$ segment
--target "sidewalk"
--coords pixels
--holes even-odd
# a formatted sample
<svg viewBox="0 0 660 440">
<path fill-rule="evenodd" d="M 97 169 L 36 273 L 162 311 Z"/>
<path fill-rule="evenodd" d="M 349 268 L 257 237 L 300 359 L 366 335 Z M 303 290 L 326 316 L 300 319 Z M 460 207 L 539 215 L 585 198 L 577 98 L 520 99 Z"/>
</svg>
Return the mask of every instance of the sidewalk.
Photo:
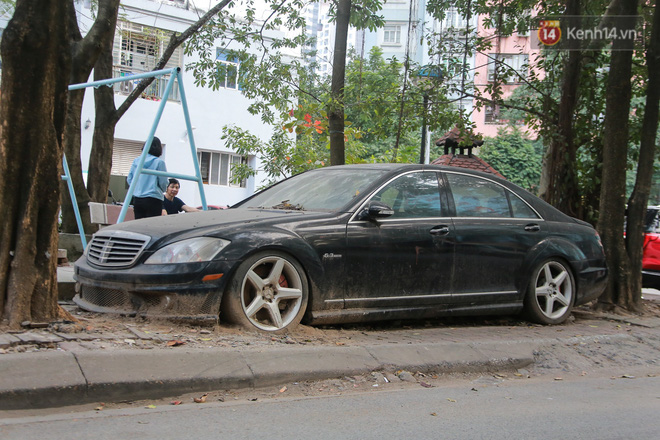
<svg viewBox="0 0 660 440">
<path fill-rule="evenodd" d="M 167 329 L 148 323 L 142 324 L 129 320 L 112 328 L 102 322 L 96 327 L 67 332 L 66 327 L 54 327 L 0 335 L 0 369 L 0 410 L 62 406 L 74 404 L 159 398 L 193 392 L 260 387 L 312 380 L 338 378 L 378 371 L 391 373 L 401 370 L 413 372 L 496 372 L 524 368 L 535 362 L 535 356 L 542 347 L 575 347 L 597 353 L 604 344 L 612 344 L 611 353 L 617 352 L 616 344 L 653 340 L 654 350 L 650 356 L 660 358 L 660 317 L 631 318 L 582 316 L 578 310 L 576 320 L 563 326 L 536 326 L 506 321 L 492 323 L 483 320 L 477 325 L 464 324 L 454 327 L 442 325 L 430 328 L 393 326 L 370 329 L 315 328 L 302 326 L 299 332 L 283 336 L 243 333 L 231 328 L 216 327 L 213 331 L 191 327 Z M 32 352 L 14 352 L 21 347 L 28 347 Z"/>
<path fill-rule="evenodd" d="M 597 315 L 583 309 L 574 311 L 574 317 L 562 326 L 540 326 L 505 317 L 426 321 L 407 324 L 394 323 L 347 327 L 300 327 L 285 336 L 246 331 L 222 325 L 211 328 L 164 321 L 146 321 L 82 312 L 68 301 L 73 295 L 73 266 L 58 267 L 61 304 L 79 319 L 80 323 L 50 323 L 47 327 L 0 334 L 0 410 L 55 407 L 84 403 L 152 399 L 194 392 L 261 387 L 382 372 L 397 381 L 396 371 L 445 373 L 510 371 L 541 364 L 542 353 L 554 352 L 563 359 L 575 354 L 578 359 L 621 359 L 625 362 L 660 363 L 660 316 L 628 317 Z M 645 291 L 643 298 L 660 313 L 660 291 Z"/>
</svg>

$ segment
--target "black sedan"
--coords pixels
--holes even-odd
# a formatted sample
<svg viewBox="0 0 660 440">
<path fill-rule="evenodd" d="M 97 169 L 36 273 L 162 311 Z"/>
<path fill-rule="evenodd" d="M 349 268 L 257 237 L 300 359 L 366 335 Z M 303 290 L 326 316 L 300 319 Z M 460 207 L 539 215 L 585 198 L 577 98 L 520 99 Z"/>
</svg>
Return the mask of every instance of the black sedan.
<svg viewBox="0 0 660 440">
<path fill-rule="evenodd" d="M 227 209 L 137 220 L 108 227 L 96 233 L 75 268 L 78 293 L 74 300 L 83 310 L 134 315 L 221 319 L 249 328 L 271 331 L 290 329 L 302 321 L 313 324 L 444 316 L 523 313 L 530 320 L 548 325 L 565 322 L 573 307 L 595 299 L 603 292 L 608 274 L 599 235 L 589 224 L 567 216 L 521 188 L 491 175 L 462 169 L 423 165 L 375 164 L 331 167 L 309 171 L 285 180 Z"/>
</svg>

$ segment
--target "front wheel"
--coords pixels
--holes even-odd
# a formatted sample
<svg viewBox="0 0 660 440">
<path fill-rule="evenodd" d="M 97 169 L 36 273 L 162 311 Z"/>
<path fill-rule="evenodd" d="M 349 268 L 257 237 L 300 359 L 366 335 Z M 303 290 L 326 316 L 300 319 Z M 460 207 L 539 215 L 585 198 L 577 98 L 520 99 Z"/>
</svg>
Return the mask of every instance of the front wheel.
<svg viewBox="0 0 660 440">
<path fill-rule="evenodd" d="M 257 254 L 249 258 L 240 265 L 229 286 L 222 303 L 222 315 L 224 319 L 245 328 L 257 328 L 264 331 L 273 332 L 291 329 L 299 324 L 305 312 L 308 300 L 308 289 L 307 278 L 303 269 L 298 262 L 286 254 L 275 251 L 270 251 Z"/>
<path fill-rule="evenodd" d="M 541 264 L 534 270 L 528 287 L 524 305 L 525 316 L 532 321 L 543 324 L 561 324 L 569 317 L 575 300 L 575 282 L 571 271 L 564 262 L 557 259 L 550 259 Z"/>
</svg>

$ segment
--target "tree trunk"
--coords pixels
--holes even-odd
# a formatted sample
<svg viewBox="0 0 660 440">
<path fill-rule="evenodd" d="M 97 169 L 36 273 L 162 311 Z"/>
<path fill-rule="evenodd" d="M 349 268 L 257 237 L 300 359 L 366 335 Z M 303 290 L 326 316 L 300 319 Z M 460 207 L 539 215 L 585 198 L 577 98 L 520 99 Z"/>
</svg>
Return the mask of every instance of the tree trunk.
<svg viewBox="0 0 660 440">
<path fill-rule="evenodd" d="M 56 266 L 58 235 L 57 224 L 60 194 L 58 183 L 62 172 L 63 136 L 67 106 L 68 84 L 71 65 L 71 56 L 68 31 L 69 25 L 68 15 L 73 7 L 73 1 L 53 0 L 43 1 L 17 0 L 14 14 L 2 36 L 2 99 L 0 105 L 1 130 L 0 151 L 0 191 L 4 200 L 3 220 L 0 225 L 0 308 L 3 317 L 13 329 L 19 327 L 22 321 L 47 321 L 58 317 Z"/>
<path fill-rule="evenodd" d="M 562 83 L 557 124 L 557 136 L 553 137 L 545 156 L 540 185 L 540 195 L 546 201 L 567 214 L 576 216 L 579 202 L 576 167 L 576 155 L 577 147 L 574 141 L 573 122 L 578 96 L 580 66 L 582 62 L 582 53 L 578 50 L 571 50 L 562 70 Z M 579 16 L 580 8 L 580 0 L 568 0 L 565 15 L 570 16 Z"/>
<path fill-rule="evenodd" d="M 644 221 L 653 178 L 656 137 L 658 126 L 660 94 L 660 14 L 658 10 L 656 1 L 656 8 L 654 12 L 652 32 L 646 56 L 648 75 L 648 80 L 646 92 L 646 102 L 642 130 L 640 148 L 635 186 L 628 203 L 626 227 L 626 247 L 630 261 L 631 278 L 630 282 L 631 304 L 634 309 L 639 308 L 641 300 L 641 282 L 643 246 Z"/>
<path fill-rule="evenodd" d="M 331 104 L 328 112 L 330 145 L 330 159 L 331 165 L 345 165 L 344 105 L 344 91 L 346 58 L 347 38 L 351 9 L 351 0 L 337 0 L 336 27 L 336 33 L 333 58 L 333 64 L 331 84 Z"/>
<path fill-rule="evenodd" d="M 70 10 L 70 37 L 71 51 L 73 55 L 70 84 L 86 83 L 94 66 L 104 47 L 113 44 L 120 0 L 108 0 L 99 3 L 97 18 L 87 35 L 83 38 L 78 28 L 75 10 Z M 80 152 L 81 138 L 81 114 L 85 90 L 78 90 L 70 92 L 64 140 L 65 144 L 65 151 L 80 214 L 85 232 L 94 232 L 89 215 L 88 203 L 92 200 L 86 188 L 83 178 Z M 78 227 L 75 217 L 68 188 L 65 184 L 61 184 L 62 192 L 62 232 L 77 233 Z M 105 202 L 105 197 L 99 201 Z"/>
<path fill-rule="evenodd" d="M 628 309 L 632 306 L 631 264 L 624 242 L 624 222 L 626 203 L 625 195 L 627 158 L 629 135 L 628 121 L 630 112 L 632 56 L 633 41 L 615 40 L 613 43 L 607 88 L 603 143 L 603 174 L 601 191 L 600 212 L 598 227 L 604 245 L 610 275 L 607 287 L 603 295 L 599 298 L 598 307 L 602 309 L 613 309 L 618 306 Z M 624 1 L 616 13 L 622 16 L 634 16 L 637 12 L 637 0 Z M 621 16 L 621 20 L 634 21 L 634 17 L 625 19 Z"/>
<path fill-rule="evenodd" d="M 90 153 L 88 173 L 92 178 L 88 179 L 88 193 L 91 200 L 104 203 L 108 193 L 111 169 L 115 128 L 118 120 L 114 99 L 114 87 L 99 87 L 94 90 L 95 106 L 95 123 L 92 148 Z M 94 80 L 101 80 L 113 77 L 113 40 L 106 41 L 106 46 L 99 57 L 94 70 Z"/>
</svg>

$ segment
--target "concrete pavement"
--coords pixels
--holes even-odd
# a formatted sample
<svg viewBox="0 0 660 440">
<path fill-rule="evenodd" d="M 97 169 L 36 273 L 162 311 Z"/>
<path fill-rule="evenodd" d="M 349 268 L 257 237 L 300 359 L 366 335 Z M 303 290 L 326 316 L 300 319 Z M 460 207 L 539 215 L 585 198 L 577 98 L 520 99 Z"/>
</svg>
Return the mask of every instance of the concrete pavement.
<svg viewBox="0 0 660 440">
<path fill-rule="evenodd" d="M 660 341 L 660 317 L 634 318 L 636 325 L 611 320 L 586 318 L 561 326 L 480 325 L 459 327 L 397 328 L 353 332 L 346 344 L 337 341 L 343 330 L 317 330 L 321 332 L 334 332 L 332 337 L 308 344 L 305 336 L 293 340 L 260 335 L 260 339 L 240 345 L 219 342 L 215 346 L 173 345 L 156 335 L 132 329 L 133 340 L 116 333 L 65 333 L 37 329 L 15 334 L 0 334 L 0 348 L 27 344 L 36 351 L 18 352 L 5 348 L 0 356 L 0 410 L 53 407 L 92 402 L 107 402 L 158 398 L 194 392 L 260 387 L 312 380 L 337 378 L 377 371 L 392 372 L 399 370 L 434 373 L 503 371 L 523 368 L 535 362 L 535 352 L 542 347 L 595 345 L 638 342 L 645 339 Z M 660 346 L 649 356 L 660 359 Z M 643 335 L 637 334 L 637 328 L 643 329 Z M 134 342 L 141 336 L 146 340 Z"/>
<path fill-rule="evenodd" d="M 533 346 L 524 342 L 505 342 L 485 345 L 466 343 L 383 345 L 348 347 L 271 347 L 237 352 L 225 349 L 83 351 L 76 352 L 55 351 L 7 354 L 0 356 L 0 410 L 62 406 L 89 402 L 131 400 L 165 397 L 196 391 L 202 391 L 260 387 L 298 381 L 324 379 L 384 370 L 435 371 L 443 372 L 497 370 L 521 368 L 533 362 Z"/>
<path fill-rule="evenodd" d="M 534 326 L 512 320 L 467 322 L 454 327 L 445 325 L 410 327 L 396 324 L 380 328 L 348 331 L 341 328 L 306 328 L 290 335 L 278 336 L 242 332 L 228 328 L 217 328 L 213 331 L 182 327 L 163 329 L 131 320 L 123 321 L 113 327 L 103 318 L 80 319 L 95 325 L 71 330 L 66 324 L 0 334 L 0 410 L 53 407 L 92 402 L 105 402 L 159 398 L 193 392 L 259 387 L 356 375 L 377 371 L 386 372 L 404 371 L 441 373 L 499 371 L 520 369 L 535 362 L 535 356 L 542 347 L 569 347 L 594 346 L 592 353 L 598 353 L 604 343 L 611 343 L 615 354 L 617 343 L 646 343 L 651 349 L 643 354 L 651 362 L 660 361 L 660 316 L 627 317 L 596 315 L 578 310 L 573 314 L 578 317 L 561 326 Z M 58 281 L 71 284 L 70 269 L 58 270 Z M 651 298 L 660 300 L 659 292 L 648 292 Z"/>
</svg>

